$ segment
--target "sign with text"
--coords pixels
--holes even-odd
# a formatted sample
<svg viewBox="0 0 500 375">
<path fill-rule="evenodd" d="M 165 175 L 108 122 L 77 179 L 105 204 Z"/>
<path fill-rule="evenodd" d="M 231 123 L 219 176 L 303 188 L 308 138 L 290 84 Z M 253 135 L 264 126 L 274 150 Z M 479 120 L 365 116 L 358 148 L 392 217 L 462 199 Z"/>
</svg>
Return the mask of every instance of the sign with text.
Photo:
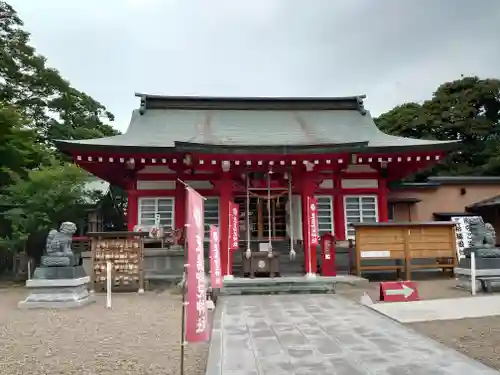
<svg viewBox="0 0 500 375">
<path fill-rule="evenodd" d="M 239 248 L 239 204 L 232 202 L 230 202 L 229 205 L 229 246 L 230 250 L 234 250 Z"/>
<path fill-rule="evenodd" d="M 380 301 L 385 302 L 403 302 L 416 301 L 420 299 L 419 297 L 418 290 L 416 283 L 411 281 L 398 281 L 394 282 L 380 282 Z"/>
<path fill-rule="evenodd" d="M 206 301 L 206 286 L 204 260 L 204 198 L 191 188 L 187 188 L 187 200 L 188 204 L 187 217 L 188 265 L 187 286 L 188 290 L 187 294 L 186 339 L 189 342 L 196 342 L 207 341 L 209 337 Z"/>
<path fill-rule="evenodd" d="M 212 288 L 219 288 L 219 289 L 223 287 L 221 267 L 220 256 L 220 243 L 219 232 L 218 227 L 214 225 L 210 225 L 210 262 L 211 284 Z"/>
<path fill-rule="evenodd" d="M 308 215 L 308 220 L 310 239 L 310 246 L 316 246 L 319 244 L 318 237 L 319 236 L 318 229 L 318 216 L 317 199 L 313 197 L 308 197 L 307 199 L 308 205 L 307 203 Z"/>
<path fill-rule="evenodd" d="M 471 228 L 471 224 L 479 222 L 483 223 L 482 217 L 478 216 L 457 216 L 455 217 L 451 217 L 451 221 L 455 222 L 456 226 L 455 232 L 456 236 L 457 250 L 457 259 L 459 260 L 465 258 L 464 249 L 470 247 L 472 242 L 473 234 Z"/>
</svg>

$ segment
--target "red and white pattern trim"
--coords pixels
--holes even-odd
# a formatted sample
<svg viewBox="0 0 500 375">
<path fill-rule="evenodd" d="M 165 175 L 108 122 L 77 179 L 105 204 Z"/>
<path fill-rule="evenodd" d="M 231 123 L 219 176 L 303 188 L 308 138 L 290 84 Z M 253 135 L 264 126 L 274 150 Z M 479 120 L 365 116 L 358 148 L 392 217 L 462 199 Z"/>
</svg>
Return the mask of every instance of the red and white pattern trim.
<svg viewBox="0 0 500 375">
<path fill-rule="evenodd" d="M 229 163 L 230 165 L 239 166 L 293 166 L 303 164 L 308 165 L 313 164 L 317 166 L 325 165 L 344 164 L 349 164 L 349 162 L 356 164 L 387 163 L 438 161 L 441 159 L 441 155 L 415 155 L 409 156 L 403 155 L 399 156 L 383 157 L 361 156 L 353 154 L 351 159 L 344 157 L 335 158 L 300 159 L 272 159 L 274 160 L 256 159 L 225 160 L 217 159 L 203 159 L 193 160 L 193 166 L 198 165 L 221 165 Z M 152 164 L 175 164 L 180 161 L 175 158 L 154 158 L 138 157 L 140 158 L 126 157 L 92 156 L 88 156 L 76 155 L 75 160 L 82 162 L 111 163 L 131 163 L 147 165 Z"/>
</svg>

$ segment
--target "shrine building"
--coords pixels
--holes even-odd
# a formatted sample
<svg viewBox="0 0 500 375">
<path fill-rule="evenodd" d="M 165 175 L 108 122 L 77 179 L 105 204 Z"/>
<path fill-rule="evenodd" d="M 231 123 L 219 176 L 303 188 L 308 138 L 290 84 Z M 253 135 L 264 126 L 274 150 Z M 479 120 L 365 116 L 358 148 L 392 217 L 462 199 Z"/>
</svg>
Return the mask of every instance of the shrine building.
<svg viewBox="0 0 500 375">
<path fill-rule="evenodd" d="M 130 232 L 138 225 L 153 226 L 158 216 L 163 227 L 183 229 L 186 215 L 185 188 L 183 181 L 205 197 L 205 223 L 218 225 L 220 231 L 221 267 L 225 275 L 232 275 L 234 251 L 229 252 L 229 201 L 239 203 L 242 224 L 240 228 L 240 246 L 243 251 L 254 244 L 279 241 L 287 242 L 298 252 L 309 247 L 310 230 L 305 215 L 306 197 L 317 197 L 319 234 L 332 233 L 339 242 L 354 238 L 354 230 L 349 223 L 388 221 L 387 185 L 436 163 L 456 146 L 456 142 L 420 140 L 388 135 L 380 131 L 363 103 L 364 96 L 324 98 L 268 98 L 178 97 L 136 94 L 140 99 L 140 107 L 134 110 L 128 130 L 121 135 L 96 139 L 57 141 L 57 148 L 72 156 L 76 164 L 98 177 L 124 189 L 128 196 L 127 222 Z M 307 273 L 316 273 L 316 254 L 305 254 L 303 271 Z"/>
</svg>

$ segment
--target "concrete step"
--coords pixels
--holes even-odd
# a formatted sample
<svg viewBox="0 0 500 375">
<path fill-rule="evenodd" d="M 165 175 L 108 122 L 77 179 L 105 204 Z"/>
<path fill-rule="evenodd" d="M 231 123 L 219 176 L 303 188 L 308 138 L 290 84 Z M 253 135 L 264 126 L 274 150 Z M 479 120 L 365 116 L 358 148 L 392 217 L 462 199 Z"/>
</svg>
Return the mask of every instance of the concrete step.
<svg viewBox="0 0 500 375">
<path fill-rule="evenodd" d="M 259 287 L 255 286 L 249 286 L 242 288 L 234 288 L 236 287 L 225 288 L 220 291 L 220 295 L 263 295 L 286 294 L 331 294 L 335 293 L 335 289 L 333 285 L 317 285 L 313 286 L 303 285 L 291 285 L 287 286 L 281 285 L 270 285 L 268 286 L 263 286 Z"/>
<path fill-rule="evenodd" d="M 325 277 L 319 276 L 315 278 L 307 278 L 301 275 L 296 276 L 288 276 L 272 278 L 237 278 L 230 280 L 224 280 L 224 287 L 220 291 L 220 295 L 232 295 L 255 294 L 263 295 L 268 294 L 292 294 L 297 293 L 301 294 L 322 293 L 336 293 L 337 286 L 342 290 L 367 288 L 368 280 L 354 276 L 348 275 L 340 275 L 336 277 Z"/>
<path fill-rule="evenodd" d="M 284 294 L 328 294 L 335 293 L 335 286 L 337 283 L 334 278 L 325 278 L 307 279 L 302 276 L 290 277 L 268 278 L 239 278 L 224 281 L 224 288 L 220 291 L 220 295 L 253 295 Z"/>
</svg>

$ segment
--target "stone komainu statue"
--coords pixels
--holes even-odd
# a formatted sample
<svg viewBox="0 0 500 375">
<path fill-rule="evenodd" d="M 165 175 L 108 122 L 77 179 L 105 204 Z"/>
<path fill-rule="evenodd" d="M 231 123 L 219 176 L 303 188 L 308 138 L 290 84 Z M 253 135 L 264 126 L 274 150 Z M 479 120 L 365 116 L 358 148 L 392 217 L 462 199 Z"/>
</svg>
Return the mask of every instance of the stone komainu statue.
<svg viewBox="0 0 500 375">
<path fill-rule="evenodd" d="M 484 246 L 488 248 L 492 248 L 496 246 L 496 233 L 494 227 L 489 223 L 485 223 L 484 244 Z"/>
<path fill-rule="evenodd" d="M 47 237 L 46 244 L 46 250 L 47 256 L 74 256 L 71 247 L 73 234 L 75 233 L 77 228 L 75 224 L 71 222 L 63 222 L 60 226 L 59 231 L 54 229 L 50 231 Z"/>
<path fill-rule="evenodd" d="M 469 222 L 469 227 L 471 234 L 470 246 L 464 250 L 465 258 L 470 258 L 471 252 L 474 252 L 477 258 L 500 258 L 500 249 L 496 247 L 496 235 L 494 227 L 489 223 L 484 223 L 480 221 Z"/>
</svg>

